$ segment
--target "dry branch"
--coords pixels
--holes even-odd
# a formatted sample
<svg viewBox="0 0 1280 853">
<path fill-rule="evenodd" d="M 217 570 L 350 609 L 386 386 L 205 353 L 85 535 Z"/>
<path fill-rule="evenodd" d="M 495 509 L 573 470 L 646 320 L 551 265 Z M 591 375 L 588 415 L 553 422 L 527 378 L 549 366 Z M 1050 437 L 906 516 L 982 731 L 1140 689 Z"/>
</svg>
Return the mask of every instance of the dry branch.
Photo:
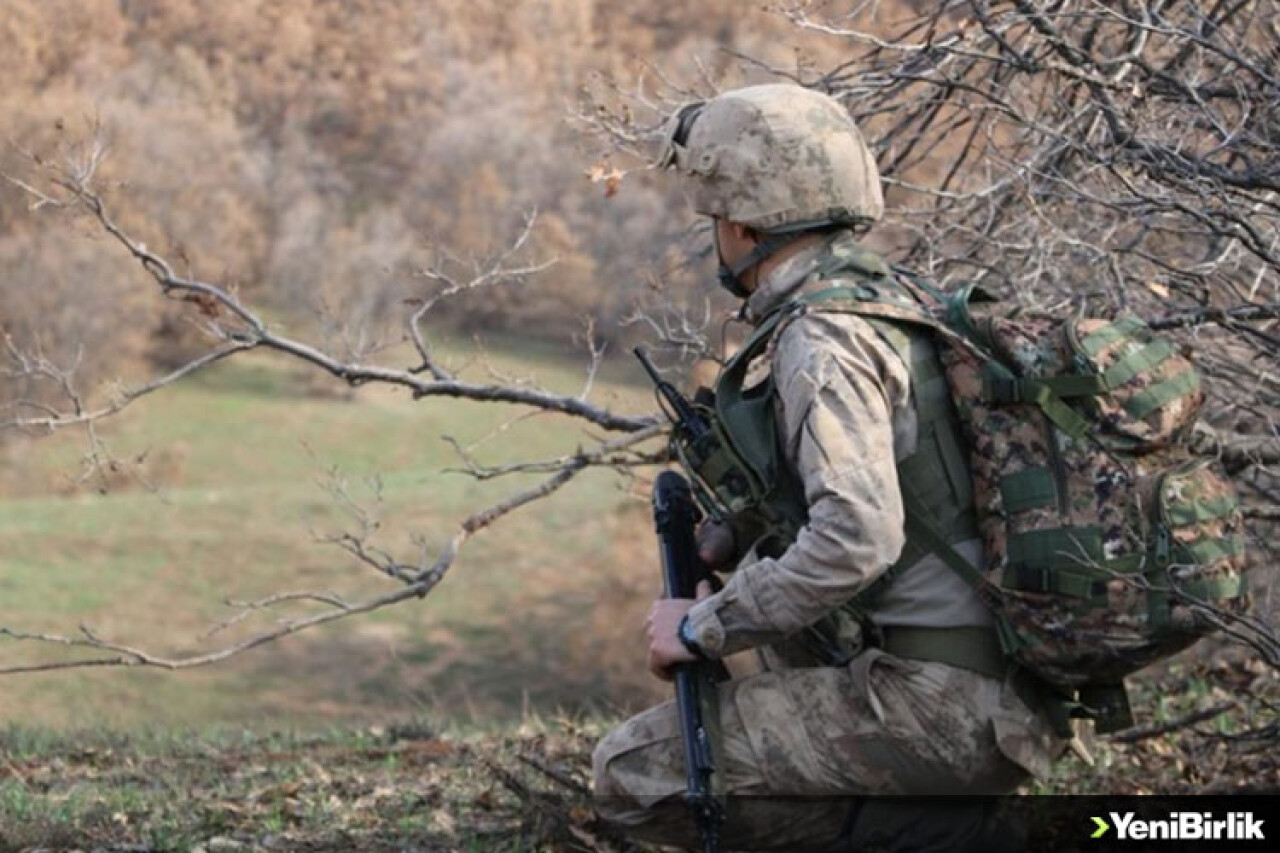
<svg viewBox="0 0 1280 853">
<path fill-rule="evenodd" d="M 318 612 L 282 618 L 272 627 L 225 646 L 193 654 L 165 655 L 111 640 L 84 624 L 75 635 L 29 631 L 0 625 L 0 638 L 60 646 L 83 654 L 73 658 L 0 666 L 0 675 L 90 667 L 137 666 L 173 670 L 207 666 L 293 634 L 428 595 L 452 567 L 466 541 L 505 516 L 560 489 L 589 466 L 609 466 L 619 469 L 652 462 L 660 457 L 634 449 L 661 431 L 657 417 L 619 415 L 588 400 L 604 352 L 587 325 L 588 368 L 583 391 L 576 396 L 552 393 L 529 383 L 476 383 L 459 378 L 434 359 L 421 325 L 429 312 L 442 301 L 471 290 L 516 281 L 547 268 L 551 262 L 513 263 L 530 239 L 536 217 L 531 213 L 511 247 L 490 261 L 472 264 L 469 277 L 455 277 L 442 264 L 422 272 L 422 277 L 440 288 L 419 302 L 407 320 L 406 335 L 421 362 L 405 370 L 345 359 L 275 331 L 254 308 L 242 302 L 235 290 L 177 274 L 169 262 L 119 226 L 92 182 L 106 147 L 95 143 L 84 157 L 57 168 L 32 157 L 46 178 L 47 188 L 5 174 L 6 179 L 33 199 L 32 208 L 54 207 L 84 211 L 149 274 L 165 297 L 196 303 L 217 346 L 170 372 L 134 388 L 120 390 L 106 403 L 91 407 L 74 383 L 75 366 L 61 368 L 38 354 L 24 352 L 6 337 L 12 375 L 54 382 L 69 409 L 22 398 L 5 406 L 13 412 L 0 428 L 46 433 L 74 425 L 87 429 L 95 462 L 103 455 L 94 425 L 127 409 L 131 404 L 227 358 L 259 348 L 283 353 L 355 386 L 376 383 L 408 388 L 415 399 L 444 398 L 517 404 L 539 414 L 564 414 L 606 431 L 624 434 L 562 457 L 511 468 L 548 475 L 544 479 L 464 518 L 441 548 L 433 552 L 423 535 L 415 538 L 420 553 L 412 560 L 401 559 L 372 543 L 379 526 L 372 514 L 351 497 L 335 471 L 329 475 L 329 492 L 355 523 L 355 529 L 320 538 L 400 585 L 394 590 L 351 602 L 330 592 L 308 590 L 279 593 L 249 602 L 227 602 L 238 610 L 203 634 L 206 640 L 258 613 L 289 605 L 303 604 L 321 607 Z M 465 455 L 475 476 L 496 476 Z"/>
<path fill-rule="evenodd" d="M 176 274 L 168 261 L 125 232 L 112 218 L 101 196 L 92 188 L 93 168 L 62 169 L 51 180 L 54 187 L 66 194 L 59 202 L 62 206 L 78 206 L 87 212 L 150 274 L 166 297 L 196 301 L 206 313 L 218 318 L 225 312 L 228 320 L 214 319 L 210 329 L 224 341 L 223 348 L 145 386 L 144 394 L 171 383 L 227 355 L 258 348 L 280 352 L 310 364 L 354 386 L 377 383 L 408 388 L 416 399 L 436 397 L 510 403 L 573 416 L 607 430 L 627 432 L 645 428 L 656 422 L 654 417 L 619 415 L 577 397 L 556 394 L 539 389 L 474 383 L 455 378 L 433 362 L 419 327 L 423 315 L 442 298 L 502 279 L 530 274 L 544 268 L 545 264 L 511 268 L 504 265 L 510 254 L 524 245 L 532 225 L 532 216 L 513 248 L 467 282 L 451 282 L 441 294 L 421 306 L 410 320 L 413 340 L 423 363 L 407 370 L 344 360 L 301 341 L 274 332 L 260 316 L 226 288 Z M 98 412 L 70 416 L 70 422 L 98 419 L 117 413 L 142 394 L 135 393 Z M 16 418 L 7 425 L 13 428 L 33 428 L 63 425 L 61 419 L 46 417 L 42 419 Z M 4 176 L 16 186 L 30 192 L 29 184 Z M 425 371 L 432 374 L 429 380 L 417 375 Z M 435 272 L 439 280 L 452 281 Z"/>
<path fill-rule="evenodd" d="M 29 632 L 0 625 L 0 636 L 17 641 L 32 641 L 99 653 L 89 657 L 0 667 L 0 675 L 28 673 L 78 668 L 113 666 L 150 667 L 169 670 L 197 668 L 217 663 L 284 637 L 339 620 L 381 609 L 414 598 L 423 598 L 434 589 L 454 564 L 463 545 L 473 536 L 508 514 L 558 490 L 596 460 L 599 454 L 612 450 L 584 453 L 541 483 L 512 494 L 500 502 L 471 514 L 460 523 L 444 547 L 431 560 L 426 553 L 416 565 L 398 564 L 384 572 L 404 583 L 399 589 L 359 601 L 349 602 L 327 593 L 303 592 L 276 595 L 244 606 L 244 611 L 257 611 L 287 602 L 308 601 L 325 605 L 327 609 L 312 615 L 283 620 L 275 627 L 233 644 L 211 651 L 186 656 L 168 657 L 100 637 L 91 627 L 82 625 L 78 635 Z M 206 636 L 244 618 L 238 614 L 216 626 Z M 376 563 L 385 558 L 374 555 L 370 559 Z"/>
</svg>

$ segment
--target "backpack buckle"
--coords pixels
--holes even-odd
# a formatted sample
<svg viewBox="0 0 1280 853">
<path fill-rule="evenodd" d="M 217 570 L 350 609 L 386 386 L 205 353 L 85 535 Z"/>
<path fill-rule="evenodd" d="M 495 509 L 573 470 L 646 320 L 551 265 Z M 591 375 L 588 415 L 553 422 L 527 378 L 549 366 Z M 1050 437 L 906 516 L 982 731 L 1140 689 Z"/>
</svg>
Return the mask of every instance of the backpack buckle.
<svg viewBox="0 0 1280 853">
<path fill-rule="evenodd" d="M 1023 400 L 1023 384 L 1021 379 L 1017 377 L 990 377 L 989 390 L 991 401 L 999 403 L 1011 403 Z"/>
<path fill-rule="evenodd" d="M 1160 524 L 1155 531 L 1154 558 L 1157 567 L 1164 568 L 1170 564 L 1171 560 L 1171 534 L 1168 526 Z"/>
<path fill-rule="evenodd" d="M 1052 571 L 1046 566 L 1034 566 L 1024 563 L 1019 563 L 1011 566 L 1014 581 L 1018 589 L 1036 592 L 1053 592 Z"/>
</svg>

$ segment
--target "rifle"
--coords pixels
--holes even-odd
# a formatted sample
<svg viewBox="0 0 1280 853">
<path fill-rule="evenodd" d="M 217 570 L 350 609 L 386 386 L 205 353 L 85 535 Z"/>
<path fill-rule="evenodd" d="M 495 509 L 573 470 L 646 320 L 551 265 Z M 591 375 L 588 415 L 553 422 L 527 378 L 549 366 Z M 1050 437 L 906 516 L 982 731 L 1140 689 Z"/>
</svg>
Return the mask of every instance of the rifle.
<svg viewBox="0 0 1280 853">
<path fill-rule="evenodd" d="M 652 381 L 662 410 L 672 425 L 669 449 L 687 471 L 697 471 L 712 459 L 723 469 L 727 468 L 722 461 L 724 454 L 721 444 L 706 416 L 673 385 L 661 376 L 643 347 L 637 346 L 633 352 Z M 695 478 L 696 496 L 701 508 L 706 514 L 719 521 L 725 521 L 729 515 L 712 492 Z M 725 477 L 740 476 L 736 472 L 730 470 Z"/>
<path fill-rule="evenodd" d="M 696 442 L 710 432 L 710 427 L 705 418 L 700 415 L 689 401 L 668 381 L 663 378 L 654 365 L 643 347 L 637 345 L 633 352 L 654 384 L 656 392 L 664 405 L 664 411 L 679 437 L 690 443 Z"/>
<path fill-rule="evenodd" d="M 717 741 L 714 728 L 718 726 L 716 680 L 720 668 L 714 661 L 699 661 L 674 666 L 677 708 L 684 747 L 687 777 L 685 800 L 701 835 L 706 853 L 717 853 L 720 849 L 720 826 L 724 819 L 723 806 L 714 789 L 716 766 L 714 750 Z M 653 513 L 661 550 L 664 594 L 668 598 L 695 598 L 697 585 L 704 573 L 698 558 L 694 530 L 699 514 L 686 479 L 675 471 L 663 471 L 657 478 L 653 492 Z"/>
</svg>

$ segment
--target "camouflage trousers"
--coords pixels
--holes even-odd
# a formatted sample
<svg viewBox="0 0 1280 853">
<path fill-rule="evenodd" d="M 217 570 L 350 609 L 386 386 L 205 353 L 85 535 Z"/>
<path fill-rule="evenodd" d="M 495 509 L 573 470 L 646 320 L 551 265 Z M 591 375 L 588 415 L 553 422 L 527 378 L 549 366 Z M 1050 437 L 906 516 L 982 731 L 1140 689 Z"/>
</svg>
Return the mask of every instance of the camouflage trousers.
<svg viewBox="0 0 1280 853">
<path fill-rule="evenodd" d="M 994 794 L 1011 792 L 1033 772 L 1046 772 L 1056 741 L 1043 720 L 1025 705 L 1009 683 L 943 664 L 902 659 L 872 648 L 842 668 L 804 668 L 768 672 L 719 684 L 721 762 L 729 812 L 723 835 L 725 849 L 780 850 L 837 849 L 931 849 L 923 842 L 901 848 L 882 836 L 911 831 L 922 837 L 943 832 L 943 849 L 961 849 L 954 834 L 967 831 L 953 814 L 947 827 L 933 828 L 909 807 L 884 808 L 891 800 L 867 795 Z M 632 836 L 664 844 L 699 848 L 698 835 L 681 799 L 686 783 L 683 750 L 674 702 L 666 703 L 640 713 L 604 736 L 593 754 L 597 812 Z M 882 813 L 858 815 L 863 806 Z"/>
</svg>

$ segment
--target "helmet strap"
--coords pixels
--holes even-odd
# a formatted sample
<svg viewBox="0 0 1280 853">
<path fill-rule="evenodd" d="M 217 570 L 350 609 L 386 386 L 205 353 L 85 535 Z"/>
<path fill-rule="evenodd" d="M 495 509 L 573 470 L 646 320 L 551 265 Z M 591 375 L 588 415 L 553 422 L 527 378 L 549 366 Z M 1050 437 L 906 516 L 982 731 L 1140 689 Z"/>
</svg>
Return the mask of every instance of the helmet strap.
<svg viewBox="0 0 1280 853">
<path fill-rule="evenodd" d="M 721 259 L 717 272 L 718 284 L 739 299 L 746 299 L 751 293 L 741 279 L 742 274 L 765 260 L 801 236 L 803 232 L 780 235 L 764 234 L 751 251 L 732 265 L 726 265 Z M 713 227 L 713 239 L 718 260 L 720 256 L 717 232 Z"/>
</svg>

